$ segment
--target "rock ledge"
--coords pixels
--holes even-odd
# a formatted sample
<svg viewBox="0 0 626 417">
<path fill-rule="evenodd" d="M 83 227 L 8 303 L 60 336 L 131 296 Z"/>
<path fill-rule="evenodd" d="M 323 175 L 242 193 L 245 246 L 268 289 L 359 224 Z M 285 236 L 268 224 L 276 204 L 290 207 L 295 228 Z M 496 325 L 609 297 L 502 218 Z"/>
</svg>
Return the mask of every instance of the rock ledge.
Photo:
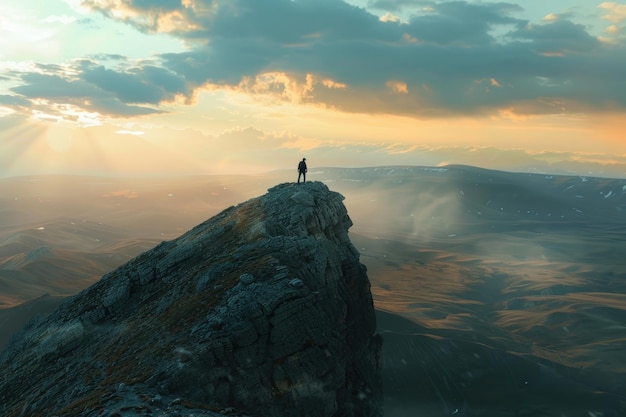
<svg viewBox="0 0 626 417">
<path fill-rule="evenodd" d="M 267 194 L 228 209 L 172 241 L 164 242 L 105 276 L 94 285 L 68 300 L 47 318 L 32 322 L 11 340 L 0 356 L 0 414 L 4 416 L 120 416 L 146 414 L 169 415 L 209 415 L 306 416 L 381 416 L 380 338 L 377 333 L 369 280 L 347 232 L 352 223 L 342 202 L 343 197 L 317 181 L 304 184 L 282 184 L 270 189 Z"/>
</svg>

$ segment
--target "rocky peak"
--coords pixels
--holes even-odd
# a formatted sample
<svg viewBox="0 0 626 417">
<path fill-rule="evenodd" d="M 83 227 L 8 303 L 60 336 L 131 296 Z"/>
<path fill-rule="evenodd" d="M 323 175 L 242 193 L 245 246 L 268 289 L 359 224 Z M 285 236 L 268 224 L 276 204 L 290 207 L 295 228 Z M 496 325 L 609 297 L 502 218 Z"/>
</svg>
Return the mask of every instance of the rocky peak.
<svg viewBox="0 0 626 417">
<path fill-rule="evenodd" d="M 347 231 L 352 224 L 339 194 L 319 182 L 302 184 L 282 184 L 270 189 L 267 194 L 230 208 L 171 241 L 164 242 L 104 276 L 97 283 L 68 300 L 49 316 L 30 323 L 22 332 L 14 336 L 0 356 L 0 414 L 4 416 L 122 416 L 146 413 L 177 413 L 181 415 L 213 415 L 217 412 L 263 416 L 376 416 L 381 415 L 380 348 L 369 281 L 356 249 L 350 242 Z"/>
</svg>

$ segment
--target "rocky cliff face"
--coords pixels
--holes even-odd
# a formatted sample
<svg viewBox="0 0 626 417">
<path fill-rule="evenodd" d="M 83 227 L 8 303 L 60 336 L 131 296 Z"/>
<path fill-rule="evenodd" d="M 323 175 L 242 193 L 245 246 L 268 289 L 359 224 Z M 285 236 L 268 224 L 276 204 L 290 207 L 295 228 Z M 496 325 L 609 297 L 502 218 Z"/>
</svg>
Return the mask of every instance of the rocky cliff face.
<svg viewBox="0 0 626 417">
<path fill-rule="evenodd" d="M 380 351 L 369 281 L 358 254 L 346 234 L 351 224 L 340 194 L 329 191 L 325 185 L 316 183 L 284 184 L 274 187 L 265 195 L 226 210 L 172 241 L 164 242 L 103 277 L 96 284 L 70 299 L 48 317 L 31 323 L 12 339 L 0 357 L 0 416 L 122 416 L 143 414 L 162 415 L 216 415 L 297 416 L 377 416 L 381 414 Z"/>
</svg>

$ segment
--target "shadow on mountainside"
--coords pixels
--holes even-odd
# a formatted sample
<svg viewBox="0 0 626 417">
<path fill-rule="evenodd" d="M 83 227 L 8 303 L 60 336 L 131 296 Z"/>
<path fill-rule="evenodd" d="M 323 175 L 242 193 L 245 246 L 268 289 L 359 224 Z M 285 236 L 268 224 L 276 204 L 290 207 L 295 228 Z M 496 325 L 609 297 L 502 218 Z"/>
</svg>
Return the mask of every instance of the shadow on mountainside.
<svg viewBox="0 0 626 417">
<path fill-rule="evenodd" d="M 595 416 L 618 417 L 626 411 L 626 398 L 621 373 L 608 374 L 564 366 L 558 363 L 506 350 L 504 346 L 498 346 L 479 340 L 471 341 L 471 335 L 456 331 L 428 329 L 397 315 L 377 310 L 378 330 L 384 339 L 383 358 L 383 385 L 385 392 L 385 416 L 397 417 L 411 415 L 423 415 L 431 417 L 460 415 L 465 416 L 496 417 L 509 416 L 582 417 Z"/>
</svg>

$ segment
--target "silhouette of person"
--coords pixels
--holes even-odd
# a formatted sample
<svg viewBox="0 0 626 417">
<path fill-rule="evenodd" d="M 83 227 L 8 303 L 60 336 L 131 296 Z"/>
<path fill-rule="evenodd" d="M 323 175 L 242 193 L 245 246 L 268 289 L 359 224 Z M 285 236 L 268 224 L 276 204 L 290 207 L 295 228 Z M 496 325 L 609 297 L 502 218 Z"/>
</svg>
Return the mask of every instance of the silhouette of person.
<svg viewBox="0 0 626 417">
<path fill-rule="evenodd" d="M 307 171 L 306 158 L 303 158 L 302 161 L 299 162 L 298 167 L 298 183 L 300 183 L 300 178 L 302 175 L 303 179 L 303 183 L 306 182 L 306 173 Z"/>
</svg>

